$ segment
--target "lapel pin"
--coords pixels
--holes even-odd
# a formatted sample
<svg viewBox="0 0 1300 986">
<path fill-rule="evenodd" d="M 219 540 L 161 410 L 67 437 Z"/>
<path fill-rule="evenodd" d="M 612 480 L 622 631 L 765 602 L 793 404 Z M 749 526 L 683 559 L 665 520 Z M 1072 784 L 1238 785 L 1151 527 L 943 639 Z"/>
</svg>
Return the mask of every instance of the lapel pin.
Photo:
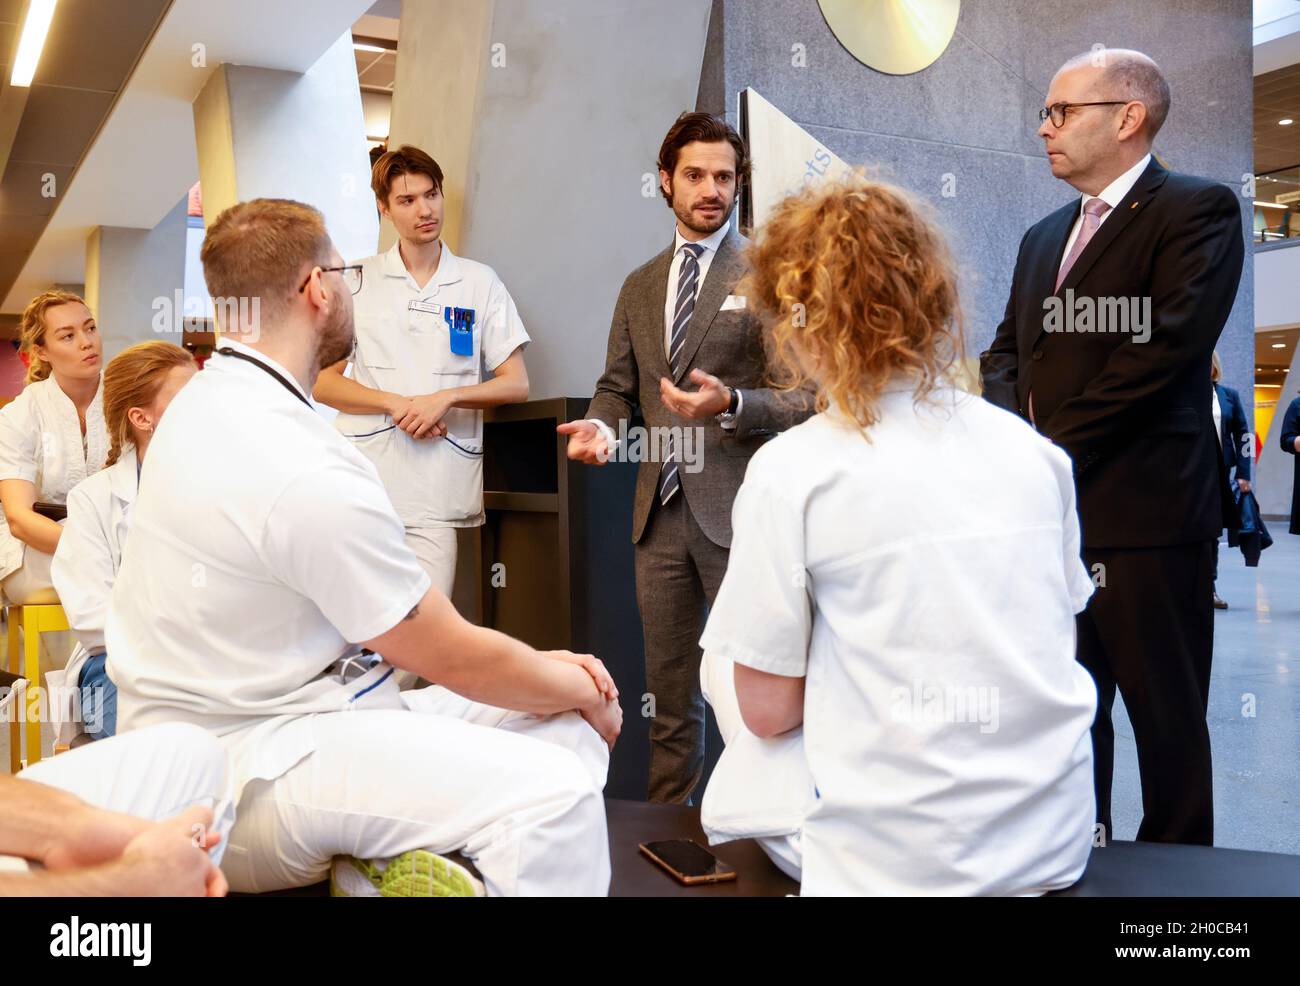
<svg viewBox="0 0 1300 986">
<path fill-rule="evenodd" d="M 1137 208 L 1139 203 L 1137 202 L 1133 202 L 1130 207 L 1131 209 L 1135 209 Z"/>
</svg>

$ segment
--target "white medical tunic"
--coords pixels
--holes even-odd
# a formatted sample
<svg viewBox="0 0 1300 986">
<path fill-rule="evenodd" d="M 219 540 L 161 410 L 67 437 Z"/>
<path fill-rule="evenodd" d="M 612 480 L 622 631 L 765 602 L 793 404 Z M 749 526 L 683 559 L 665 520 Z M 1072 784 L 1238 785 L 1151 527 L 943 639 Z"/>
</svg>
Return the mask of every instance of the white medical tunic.
<svg viewBox="0 0 1300 986">
<path fill-rule="evenodd" d="M 411 397 L 481 382 L 529 339 L 510 294 L 491 267 L 454 255 L 444 242 L 437 272 L 422 289 L 404 266 L 397 243 L 385 253 L 363 259 L 363 285 L 355 300 L 356 345 L 352 360 L 352 378 L 367 387 Z M 383 414 L 339 414 L 334 424 L 374 464 L 400 518 L 409 528 L 470 527 L 483 523 L 482 489 L 483 413 L 478 409 L 452 408 L 445 417 L 449 440 L 411 438 Z M 473 313 L 469 352 L 453 352 L 448 313 Z"/>
<path fill-rule="evenodd" d="M 1095 684 L 1075 659 L 1074 614 L 1083 609 L 1094 587 L 1083 564 L 1069 457 L 1016 417 L 970 395 L 943 389 L 932 404 L 915 405 L 909 389 L 886 392 L 869 441 L 833 409 L 776 437 L 754 455 L 735 503 L 730 562 L 700 644 L 706 650 L 768 673 L 806 678 L 803 730 L 815 795 L 802 831 L 804 894 L 1030 894 L 1070 884 L 1080 876 L 1090 851 L 1094 806 L 1090 729 L 1096 704 Z"/>
<path fill-rule="evenodd" d="M 431 583 L 404 542 L 404 531 L 371 464 L 301 399 L 259 367 L 219 353 L 174 398 L 149 448 L 131 520 L 130 549 L 124 553 L 111 599 L 107 629 L 108 673 L 118 687 L 120 732 L 170 720 L 195 723 L 220 735 L 232 759 L 237 791 L 251 778 L 276 778 L 312 751 L 311 713 L 367 708 L 404 708 L 390 668 L 383 664 L 347 685 L 326 670 L 355 643 L 391 630 L 419 601 Z M 224 344 L 258 358 L 292 382 L 290 371 L 251 349 L 223 339 Z"/>
<path fill-rule="evenodd" d="M 68 514 L 51 565 L 51 578 L 66 617 L 78 641 L 63 671 L 47 670 L 59 745 L 68 745 L 81 727 L 75 720 L 77 685 L 82 671 L 89 658 L 104 651 L 104 630 L 113 586 L 128 533 L 130 512 L 137 492 L 139 476 L 138 459 L 134 445 L 125 446 L 116 462 L 80 482 L 67 495 Z"/>
<path fill-rule="evenodd" d="M 27 385 L 12 402 L 0 409 L 0 479 L 21 479 L 35 484 L 37 501 L 64 503 L 70 490 L 88 476 L 102 469 L 108 452 L 109 444 L 102 408 L 102 381 L 86 413 L 86 435 L 82 436 L 76 407 L 52 376 Z M 22 566 L 27 545 L 12 535 L 0 511 L 0 580 Z"/>
</svg>

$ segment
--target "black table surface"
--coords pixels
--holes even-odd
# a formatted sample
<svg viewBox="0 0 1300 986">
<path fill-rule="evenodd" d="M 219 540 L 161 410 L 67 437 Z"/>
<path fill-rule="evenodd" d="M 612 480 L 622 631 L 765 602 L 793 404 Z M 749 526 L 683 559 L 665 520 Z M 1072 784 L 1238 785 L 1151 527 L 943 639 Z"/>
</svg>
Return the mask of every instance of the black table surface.
<svg viewBox="0 0 1300 986">
<path fill-rule="evenodd" d="M 754 840 L 740 840 L 710 847 L 699 822 L 699 807 L 606 799 L 612 870 L 611 897 L 775 897 L 799 893 L 799 886 L 776 867 Z M 1048 896 L 1079 897 L 1243 897 L 1300 896 L 1300 856 L 1205 847 L 1119 841 L 1094 849 L 1084 877 L 1072 887 Z M 737 880 L 722 883 L 683 886 L 639 851 L 638 844 L 670 839 L 691 839 L 737 870 Z M 328 896 L 328 881 L 309 887 L 277 892 L 269 896 Z"/>
<path fill-rule="evenodd" d="M 1300 896 L 1300 856 L 1206 847 L 1118 841 L 1094 849 L 1084 876 L 1076 885 L 1050 896 L 1085 897 Z M 638 843 L 669 839 L 691 839 L 707 847 L 707 840 L 699 824 L 699 808 L 607 799 L 607 813 L 612 864 L 611 896 L 782 896 L 798 892 L 798 885 L 775 867 L 755 841 L 745 839 L 707 848 L 738 871 L 737 881 L 713 885 L 683 886 L 638 851 Z"/>
</svg>

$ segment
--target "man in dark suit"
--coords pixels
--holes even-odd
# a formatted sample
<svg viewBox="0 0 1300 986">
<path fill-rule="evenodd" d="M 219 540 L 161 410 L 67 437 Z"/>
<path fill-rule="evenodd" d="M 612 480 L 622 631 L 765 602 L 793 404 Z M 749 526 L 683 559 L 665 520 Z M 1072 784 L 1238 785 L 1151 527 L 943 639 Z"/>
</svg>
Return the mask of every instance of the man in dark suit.
<svg viewBox="0 0 1300 986">
<path fill-rule="evenodd" d="M 571 458 L 598 465 L 612 455 L 641 454 L 633 517 L 637 595 L 643 627 L 647 689 L 653 697 L 649 799 L 660 802 L 686 802 L 701 777 L 704 753 L 704 708 L 699 681 L 701 618 L 715 596 L 726 568 L 731 535 L 730 511 L 750 456 L 773 434 L 801 421 L 813 411 L 810 394 L 781 395 L 767 386 L 768 367 L 760 324 L 733 290 L 744 272 L 743 239 L 729 226 L 738 186 L 748 178 L 750 166 L 743 140 L 725 121 L 704 113 L 683 113 L 664 139 L 658 160 L 661 191 L 677 218 L 674 243 L 628 276 L 617 301 L 610 332 L 606 366 L 585 420 L 560 425 Z M 629 420 L 639 406 L 648 430 L 648 441 L 624 443 Z"/>
<path fill-rule="evenodd" d="M 1110 801 L 1113 760 L 1111 709 L 1117 685 L 1134 727 L 1143 792 L 1142 840 L 1211 844 L 1213 833 L 1211 754 L 1206 714 L 1213 637 L 1212 545 L 1223 525 L 1221 469 L 1207 382 L 1213 350 L 1235 299 L 1244 253 L 1240 206 L 1233 191 L 1221 184 L 1168 171 L 1149 152 L 1169 108 L 1169 89 L 1154 62 L 1139 52 L 1105 49 L 1067 61 L 1051 81 L 1040 128 L 1054 175 L 1084 194 L 1031 227 L 1021 241 L 1005 317 L 980 365 L 986 398 L 1026 418 L 1073 457 L 1085 558 L 1099 588 L 1077 622 L 1079 659 L 1092 673 L 1100 694 L 1093 731 L 1098 821 L 1111 838 Z"/>
<path fill-rule="evenodd" d="M 1222 367 L 1217 351 L 1212 356 L 1211 376 L 1213 384 L 1214 418 L 1219 428 L 1218 435 L 1224 469 L 1224 479 L 1236 485 L 1243 493 L 1250 492 L 1254 450 L 1253 432 L 1248 424 L 1242 400 L 1237 391 L 1221 383 Z M 1228 603 L 1217 594 L 1217 576 L 1219 557 L 1219 542 L 1217 538 L 1214 543 L 1214 575 L 1213 604 L 1215 609 L 1228 609 Z M 1233 496 L 1231 484 L 1227 496 Z"/>
<path fill-rule="evenodd" d="M 1280 445 L 1283 451 L 1294 456 L 1294 477 L 1289 532 L 1294 535 L 1300 535 L 1300 397 L 1296 397 L 1290 404 L 1285 412 L 1280 430 Z"/>
</svg>

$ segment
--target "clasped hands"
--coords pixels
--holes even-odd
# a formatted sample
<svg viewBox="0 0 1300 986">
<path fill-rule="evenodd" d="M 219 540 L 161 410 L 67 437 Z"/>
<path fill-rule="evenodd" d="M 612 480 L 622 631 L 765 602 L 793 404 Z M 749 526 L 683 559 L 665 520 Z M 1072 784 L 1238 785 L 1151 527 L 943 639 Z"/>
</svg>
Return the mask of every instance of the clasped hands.
<svg viewBox="0 0 1300 986">
<path fill-rule="evenodd" d="M 578 710 L 581 715 L 606 742 L 611 750 L 620 732 L 623 718 L 616 685 L 602 661 L 592 655 L 576 653 L 565 650 L 542 651 L 543 656 L 582 667 L 590 676 L 597 690 L 597 698 L 593 703 Z"/>
<path fill-rule="evenodd" d="M 443 420 L 455 403 L 455 396 L 452 390 L 442 390 L 434 393 L 412 397 L 397 396 L 389 402 L 385 410 L 395 426 L 417 440 L 445 437 L 447 428 Z"/>
</svg>

